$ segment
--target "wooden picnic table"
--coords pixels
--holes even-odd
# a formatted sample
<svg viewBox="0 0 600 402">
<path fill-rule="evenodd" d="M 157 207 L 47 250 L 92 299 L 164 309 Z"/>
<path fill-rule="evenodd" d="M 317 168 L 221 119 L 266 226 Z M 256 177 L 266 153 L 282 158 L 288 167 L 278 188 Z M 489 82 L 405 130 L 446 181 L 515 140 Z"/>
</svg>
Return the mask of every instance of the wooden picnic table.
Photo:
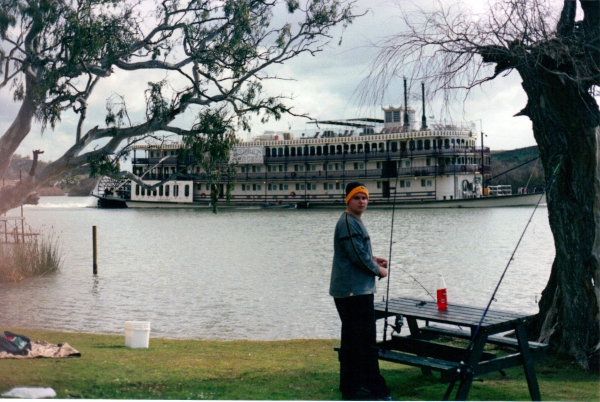
<svg viewBox="0 0 600 402">
<path fill-rule="evenodd" d="M 479 325 L 485 309 L 465 305 L 449 304 L 446 310 L 439 310 L 435 302 L 402 297 L 389 300 L 387 311 L 385 302 L 375 303 L 375 311 L 377 319 L 396 316 L 400 320 L 405 320 L 409 328 L 409 335 L 393 334 L 391 338 L 378 343 L 380 359 L 388 361 L 420 367 L 425 375 L 430 375 L 432 371 L 440 371 L 443 379 L 450 382 L 444 400 L 449 399 L 455 383 L 459 381 L 455 400 L 466 400 L 475 376 L 498 371 L 504 375 L 503 369 L 519 366 L 524 368 L 530 395 L 532 400 L 542 400 L 534 368 L 534 361 L 545 359 L 546 344 L 527 341 L 525 325 L 534 317 L 515 313 L 493 310 L 488 310 L 484 320 Z M 467 348 L 434 342 L 440 336 L 450 336 L 470 340 Z M 484 350 L 486 344 L 500 345 L 512 351 L 506 355 L 499 356 Z M 510 338 L 498 335 L 514 330 L 515 338 Z"/>
</svg>

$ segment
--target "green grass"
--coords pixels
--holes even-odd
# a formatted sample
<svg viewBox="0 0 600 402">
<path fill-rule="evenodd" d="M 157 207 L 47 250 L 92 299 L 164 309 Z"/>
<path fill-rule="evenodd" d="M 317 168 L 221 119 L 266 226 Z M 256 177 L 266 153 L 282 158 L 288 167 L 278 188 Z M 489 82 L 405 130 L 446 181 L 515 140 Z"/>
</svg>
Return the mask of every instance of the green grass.
<svg viewBox="0 0 600 402">
<path fill-rule="evenodd" d="M 301 340 L 262 342 L 248 341 L 213 341 L 150 339 L 149 349 L 132 349 L 124 347 L 124 336 L 99 335 L 10 328 L 1 328 L 39 340 L 55 343 L 66 342 L 83 354 L 80 358 L 46 359 L 13 359 L 0 361 L 0 391 L 4 392 L 16 386 L 52 386 L 59 398 L 130 399 L 180 399 L 273 400 L 340 400 L 341 395 L 337 388 L 339 367 L 336 354 L 332 349 L 340 342 L 336 340 Z M 587 373 L 567 361 L 556 358 L 549 358 L 536 367 L 543 400 L 596 401 L 600 399 L 598 376 Z M 381 369 L 396 400 L 442 400 L 447 384 L 440 383 L 438 374 L 425 378 L 418 369 L 381 361 Z M 528 400 L 529 396 L 523 370 L 518 367 L 506 371 L 506 379 L 495 373 L 484 376 L 484 382 L 474 382 L 469 400 Z"/>
</svg>

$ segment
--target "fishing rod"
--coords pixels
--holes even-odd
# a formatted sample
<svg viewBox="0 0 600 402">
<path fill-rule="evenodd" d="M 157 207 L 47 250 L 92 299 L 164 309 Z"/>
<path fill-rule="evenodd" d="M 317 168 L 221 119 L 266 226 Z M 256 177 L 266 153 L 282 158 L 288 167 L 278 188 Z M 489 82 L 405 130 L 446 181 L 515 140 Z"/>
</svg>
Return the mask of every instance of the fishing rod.
<svg viewBox="0 0 600 402">
<path fill-rule="evenodd" d="M 518 241 L 500 278 L 493 292 L 477 326 L 470 339 L 470 341 L 465 351 L 467 356 L 472 348 L 477 335 L 480 329 L 492 303 L 493 302 L 501 284 L 510 265 L 514 259 L 516 252 L 520 245 L 538 207 L 546 193 L 543 193 L 536 204 L 532 213 Z M 448 400 L 449 397 L 457 380 L 457 376 L 460 372 L 460 367 L 452 380 L 444 396 L 443 400 Z M 560 165 L 560 162 L 554 170 L 548 184 L 548 191 L 554 182 L 556 173 Z M 461 369 L 465 362 L 461 361 Z"/>
<path fill-rule="evenodd" d="M 519 168 L 523 166 L 539 159 L 539 155 L 538 157 L 531 159 L 521 164 L 503 172 L 497 175 L 487 179 L 484 182 L 484 184 L 503 175 Z"/>
<path fill-rule="evenodd" d="M 392 252 L 393 242 L 393 235 L 395 212 L 396 199 L 398 180 L 398 175 L 396 172 L 396 178 L 394 190 L 394 195 L 392 207 L 391 229 L 390 238 L 389 254 L 388 263 L 388 270 L 386 290 L 386 300 L 385 311 L 384 326 L 383 341 L 385 346 L 387 339 L 388 316 L 389 306 L 390 275 L 391 271 Z"/>
</svg>

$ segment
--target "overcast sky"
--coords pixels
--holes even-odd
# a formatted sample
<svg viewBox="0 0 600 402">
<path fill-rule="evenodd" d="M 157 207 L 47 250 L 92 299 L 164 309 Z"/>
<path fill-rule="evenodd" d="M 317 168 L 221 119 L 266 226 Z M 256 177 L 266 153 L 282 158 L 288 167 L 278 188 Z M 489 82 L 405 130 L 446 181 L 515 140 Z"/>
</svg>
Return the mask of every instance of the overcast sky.
<svg viewBox="0 0 600 402">
<path fill-rule="evenodd" d="M 277 69 L 277 76 L 294 79 L 268 84 L 269 94 L 282 93 L 294 97 L 293 106 L 298 113 L 307 113 L 317 119 L 344 119 L 358 117 L 373 117 L 382 118 L 381 106 L 401 106 L 403 94 L 401 83 L 389 90 L 381 104 L 368 106 L 358 104 L 357 90 L 370 69 L 377 52 L 370 44 L 398 31 L 400 22 L 397 2 L 388 0 L 358 0 L 357 11 L 367 12 L 347 28 L 339 45 L 341 31 L 335 32 L 330 45 L 322 52 L 314 56 L 304 55 Z M 508 150 L 535 145 L 529 118 L 512 116 L 525 106 L 526 99 L 517 74 L 513 73 L 509 77 L 500 78 L 473 91 L 465 105 L 458 101 L 454 108 L 457 112 L 457 120 L 469 120 L 475 122 L 478 130 L 482 127 L 486 134 L 485 145 L 495 150 Z M 87 129 L 103 122 L 106 98 L 115 92 L 126 95 L 130 112 L 143 111 L 143 92 L 148 76 L 136 81 L 124 74 L 118 73 L 105 80 L 100 91 L 91 98 L 89 116 L 97 115 L 101 119 L 91 120 Z M 73 142 L 76 117 L 73 113 L 66 113 L 61 124 L 54 130 L 49 129 L 42 135 L 38 126 L 34 127 L 31 133 L 18 149 L 17 154 L 30 155 L 33 149 L 44 149 L 43 160 L 53 160 L 61 156 Z M 254 122 L 251 135 L 261 134 L 266 130 L 303 130 L 306 126 L 306 120 L 285 115 L 279 122 L 272 121 L 265 125 Z M 12 120 L 18 108 L 4 89 L 0 94 L 0 132 L 4 132 Z M 462 1 L 482 9 L 484 0 Z M 420 119 L 422 105 L 414 100 L 414 106 Z M 427 115 L 436 114 L 436 110 L 428 110 Z M 245 140 L 249 136 L 244 133 L 239 136 Z"/>
</svg>

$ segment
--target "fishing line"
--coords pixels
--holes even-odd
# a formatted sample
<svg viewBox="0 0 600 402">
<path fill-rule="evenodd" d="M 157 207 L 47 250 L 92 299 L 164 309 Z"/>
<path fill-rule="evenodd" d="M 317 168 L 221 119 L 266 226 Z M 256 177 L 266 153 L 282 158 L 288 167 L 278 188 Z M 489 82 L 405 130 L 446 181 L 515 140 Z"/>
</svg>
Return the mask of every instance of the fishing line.
<svg viewBox="0 0 600 402">
<path fill-rule="evenodd" d="M 385 313 L 384 324 L 384 331 L 383 336 L 384 346 L 387 339 L 388 316 L 389 306 L 389 296 L 390 284 L 391 264 L 393 241 L 394 220 L 395 216 L 395 210 L 396 200 L 398 181 L 398 175 L 396 172 L 396 178 L 394 190 L 394 194 L 392 210 L 390 241 L 389 251 L 388 266 L 386 297 Z"/>
<path fill-rule="evenodd" d="M 397 267 L 412 279 L 419 285 L 420 285 L 423 290 L 431 297 L 433 301 L 436 301 L 435 295 L 434 297 L 431 292 L 429 292 L 427 288 L 412 275 L 407 271 L 399 266 Z"/>
<path fill-rule="evenodd" d="M 477 335 L 487 314 L 492 303 L 495 299 L 496 294 L 514 257 L 519 246 L 526 232 L 541 201 L 548 192 L 554 182 L 556 173 L 561 163 L 559 163 L 554 170 L 546 190 L 540 197 L 534 208 L 534 209 L 516 245 L 504 270 L 487 305 L 475 330 L 472 335 L 469 343 L 465 351 L 467 355 L 472 348 Z M 444 400 L 448 400 L 449 396 L 453 389 L 456 379 L 456 377 L 449 386 L 444 397 Z"/>
</svg>

